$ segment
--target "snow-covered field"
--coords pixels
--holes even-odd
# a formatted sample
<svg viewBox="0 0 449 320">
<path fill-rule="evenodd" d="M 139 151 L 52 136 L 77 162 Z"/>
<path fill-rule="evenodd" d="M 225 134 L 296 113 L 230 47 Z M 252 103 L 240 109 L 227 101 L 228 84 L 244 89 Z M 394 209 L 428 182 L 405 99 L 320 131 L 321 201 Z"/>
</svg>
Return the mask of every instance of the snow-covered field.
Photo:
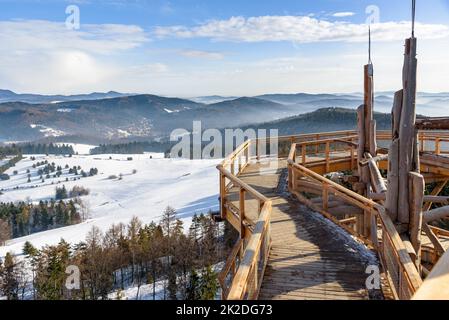
<svg viewBox="0 0 449 320">
<path fill-rule="evenodd" d="M 135 215 L 145 223 L 159 220 L 164 209 L 168 206 L 174 207 L 188 229 L 192 215 L 218 209 L 218 181 L 216 167 L 220 160 L 200 160 L 164 159 L 162 154 L 146 154 L 142 155 L 78 155 L 71 157 L 37 155 L 34 162 L 29 156 L 7 171 L 11 178 L 7 181 L 0 181 L 0 190 L 4 189 L 0 202 L 35 201 L 54 199 L 56 186 L 65 185 L 68 190 L 75 186 L 81 186 L 90 189 L 90 194 L 82 198 L 89 208 L 89 219 L 81 224 L 34 234 L 26 237 L 10 240 L 5 247 L 0 247 L 0 258 L 9 251 L 20 255 L 25 242 L 29 241 L 38 247 L 59 243 L 61 237 L 72 244 L 83 240 L 92 227 L 96 226 L 105 231 L 113 224 L 128 223 Z M 90 168 L 98 168 L 98 175 L 73 181 L 73 175 L 68 175 L 68 169 L 64 169 L 61 178 L 48 178 L 43 184 L 37 174 L 37 169 L 32 168 L 33 163 L 45 161 L 64 167 L 81 166 L 84 171 L 88 172 Z M 31 183 L 28 183 L 27 170 L 31 170 Z M 113 175 L 119 177 L 121 173 L 123 178 L 109 179 Z M 18 171 L 18 175 L 13 175 L 14 170 Z M 65 181 L 66 177 L 70 177 L 70 182 Z M 132 162 L 127 158 L 132 157 Z"/>
</svg>

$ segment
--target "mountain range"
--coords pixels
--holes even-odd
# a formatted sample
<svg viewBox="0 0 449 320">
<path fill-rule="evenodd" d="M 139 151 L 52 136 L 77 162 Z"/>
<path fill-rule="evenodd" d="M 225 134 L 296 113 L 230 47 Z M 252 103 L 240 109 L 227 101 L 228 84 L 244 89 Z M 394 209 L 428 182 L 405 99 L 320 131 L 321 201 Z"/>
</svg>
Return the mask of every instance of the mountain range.
<svg viewBox="0 0 449 320">
<path fill-rule="evenodd" d="M 317 131 L 343 129 L 355 123 L 354 109 L 362 104 L 363 96 L 357 93 L 351 94 L 270 94 L 253 97 L 231 97 L 211 96 L 188 99 L 164 97 L 153 95 L 131 95 L 114 92 L 67 96 L 45 96 L 29 94 L 19 94 L 6 90 L 0 90 L 0 101 L 7 101 L 0 104 L 0 141 L 26 141 L 69 136 L 83 136 L 100 141 L 129 140 L 141 139 L 154 140 L 166 139 L 174 129 L 181 128 L 191 131 L 193 121 L 202 121 L 202 129 L 215 128 L 219 129 L 228 128 L 271 125 L 275 122 L 281 129 L 281 133 L 290 128 L 297 130 Z M 449 93 L 423 93 L 418 95 L 418 113 L 425 115 L 440 116 L 445 114 L 449 106 Z M 375 98 L 375 110 L 382 113 L 389 113 L 393 102 L 393 92 L 381 92 Z M 324 113 L 314 112 L 320 109 L 327 110 L 327 119 Z M 330 110 L 334 110 L 332 118 L 328 115 Z M 345 108 L 353 111 L 344 113 Z"/>
</svg>

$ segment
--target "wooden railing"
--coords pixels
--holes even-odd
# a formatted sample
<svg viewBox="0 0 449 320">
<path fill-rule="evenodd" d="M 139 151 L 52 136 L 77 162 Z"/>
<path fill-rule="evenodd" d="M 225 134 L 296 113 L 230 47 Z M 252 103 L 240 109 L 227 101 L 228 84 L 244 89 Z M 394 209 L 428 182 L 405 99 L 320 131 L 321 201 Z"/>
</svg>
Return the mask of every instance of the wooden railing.
<svg viewBox="0 0 449 320">
<path fill-rule="evenodd" d="M 217 167 L 220 173 L 220 187 L 221 217 L 225 219 L 239 232 L 240 236 L 219 277 L 223 299 L 235 300 L 246 299 L 257 299 L 262 281 L 270 249 L 270 229 L 271 201 L 239 178 L 251 161 L 259 160 L 266 157 L 261 147 L 274 141 L 289 147 L 285 155 L 281 151 L 277 156 L 281 158 L 288 158 L 289 190 L 302 201 L 340 226 L 377 251 L 394 296 L 398 299 L 410 299 L 420 286 L 422 282 L 419 272 L 409 255 L 406 247 L 389 216 L 385 212 L 383 206 L 324 177 L 323 174 L 337 171 L 352 170 L 357 167 L 357 137 L 355 131 L 332 132 L 289 136 L 245 141 Z M 446 149 L 441 143 L 449 142 L 449 133 L 420 132 L 421 150 L 441 154 L 449 154 L 449 144 Z M 334 197 L 360 210 L 362 214 L 339 220 L 329 213 L 330 197 Z M 319 206 L 304 195 L 299 183 L 300 179 L 311 187 L 306 190 L 320 190 L 323 203 Z M 391 139 L 391 133 L 387 131 L 378 131 L 378 142 L 387 144 Z M 249 216 L 247 210 L 249 201 L 258 202 L 256 216 Z M 433 143 L 435 148 L 428 148 Z"/>
<path fill-rule="evenodd" d="M 439 261 L 430 274 L 426 279 L 415 295 L 414 294 L 413 300 L 448 300 L 449 294 L 449 252 L 446 252 L 442 258 Z"/>
<path fill-rule="evenodd" d="M 288 162 L 289 170 L 289 184 L 290 192 L 296 195 L 299 200 L 325 216 L 378 251 L 382 263 L 394 294 L 399 299 L 410 299 L 421 284 L 421 278 L 413 262 L 407 252 L 407 250 L 391 220 L 383 207 L 375 202 L 356 193 L 320 175 L 300 164 L 296 163 L 296 154 L 297 144 L 293 144 Z M 329 198 L 331 195 L 351 205 L 359 208 L 369 215 L 369 219 L 372 223 L 368 232 L 361 230 L 355 231 L 329 213 L 328 208 Z M 322 198 L 323 206 L 319 207 L 301 193 L 297 185 L 298 179 L 305 179 L 319 186 L 322 191 Z M 354 218 L 367 220 L 367 216 L 357 216 Z M 327 145 L 333 141 L 326 141 Z"/>
<path fill-rule="evenodd" d="M 259 160 L 265 157 L 263 146 L 274 141 L 280 144 L 286 144 L 289 148 L 292 143 L 305 141 L 313 139 L 320 140 L 330 137 L 347 137 L 352 135 L 353 131 L 342 131 L 340 132 L 311 134 L 252 140 L 247 140 L 232 153 L 217 167 L 220 173 L 220 202 L 222 219 L 227 220 L 239 233 L 239 238 L 228 258 L 219 276 L 219 280 L 222 291 L 222 298 L 228 300 L 257 299 L 262 281 L 269 254 L 271 243 L 270 231 L 271 201 L 243 181 L 239 177 L 243 171 L 252 160 Z M 248 215 L 247 208 L 250 201 L 257 202 L 256 217 Z M 277 157 L 288 157 L 280 152 Z"/>
<path fill-rule="evenodd" d="M 271 201 L 225 169 L 221 164 L 218 168 L 220 171 L 220 182 L 222 193 L 221 192 L 222 217 L 227 220 L 238 232 L 240 236 L 219 277 L 220 284 L 222 289 L 222 298 L 228 300 L 257 299 L 262 281 L 270 249 L 270 231 Z M 251 220 L 247 219 L 245 205 L 247 201 L 247 195 L 252 196 L 258 203 L 258 216 L 255 222 Z M 238 188 L 238 206 L 232 205 L 232 200 L 227 198 L 227 188 Z M 226 185 L 226 180 L 230 181 L 230 185 Z"/>
</svg>

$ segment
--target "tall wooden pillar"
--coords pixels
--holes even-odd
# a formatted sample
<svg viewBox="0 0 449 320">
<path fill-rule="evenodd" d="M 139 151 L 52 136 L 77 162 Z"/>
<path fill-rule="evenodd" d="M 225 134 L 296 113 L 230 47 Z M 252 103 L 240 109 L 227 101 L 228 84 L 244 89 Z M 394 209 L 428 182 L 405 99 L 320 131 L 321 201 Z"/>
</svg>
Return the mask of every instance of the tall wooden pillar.
<svg viewBox="0 0 449 320">
<path fill-rule="evenodd" d="M 419 168 L 414 167 L 415 160 L 414 152 L 416 152 L 415 141 L 416 137 L 415 133 L 416 111 L 416 88 L 417 66 L 416 52 L 417 44 L 416 38 L 411 38 L 406 40 L 405 47 L 404 65 L 403 72 L 403 94 L 402 105 L 399 128 L 399 184 L 398 207 L 398 223 L 408 225 L 410 221 L 409 173 L 413 171 L 419 172 Z"/>
<path fill-rule="evenodd" d="M 416 57 L 417 47 L 417 39 L 413 37 L 406 40 L 403 71 L 403 89 L 396 92 L 392 112 L 392 142 L 389 153 L 388 192 L 387 190 L 386 208 L 388 213 L 397 227 L 399 232 L 409 239 L 415 251 L 417 268 L 420 269 L 421 234 L 422 224 L 422 210 L 424 190 L 424 177 L 420 174 L 419 159 L 418 136 L 416 128 L 416 95 L 417 61 Z"/>
</svg>

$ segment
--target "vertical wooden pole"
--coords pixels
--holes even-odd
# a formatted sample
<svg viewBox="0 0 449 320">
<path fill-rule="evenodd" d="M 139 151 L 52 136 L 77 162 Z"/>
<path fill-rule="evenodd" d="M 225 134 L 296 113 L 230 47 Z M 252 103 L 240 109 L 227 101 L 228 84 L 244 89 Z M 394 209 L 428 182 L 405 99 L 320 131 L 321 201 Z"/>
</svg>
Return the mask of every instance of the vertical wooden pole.
<svg viewBox="0 0 449 320">
<path fill-rule="evenodd" d="M 416 254 L 416 259 L 415 263 L 419 271 L 421 267 L 421 238 L 423 218 L 423 214 L 422 210 L 423 204 L 423 200 L 425 188 L 425 184 L 424 177 L 420 174 L 415 172 L 411 172 L 409 176 L 410 176 L 410 188 L 411 186 L 410 195 L 410 240 L 415 250 Z"/>
<path fill-rule="evenodd" d="M 221 212 L 221 217 L 224 221 L 226 218 L 226 209 L 225 205 L 226 197 L 226 177 L 221 172 L 220 175 L 220 194 Z"/>
<path fill-rule="evenodd" d="M 440 139 L 438 136 L 435 140 L 435 153 L 436 155 L 440 155 L 441 153 L 441 144 Z"/>
<path fill-rule="evenodd" d="M 411 38 L 406 40 L 405 49 L 405 55 L 403 73 L 403 104 L 401 112 L 399 139 L 399 185 L 398 214 L 398 222 L 402 224 L 409 225 L 410 221 L 409 180 L 409 172 L 416 170 L 413 167 L 415 136 L 416 106 L 416 70 L 417 66 L 416 51 L 416 38 Z"/>
<path fill-rule="evenodd" d="M 376 137 L 376 132 L 373 132 L 372 130 L 374 118 L 373 114 L 374 98 L 374 83 L 373 79 L 374 75 L 373 65 L 370 63 L 364 66 L 364 121 L 365 141 L 364 152 L 370 152 L 373 157 L 377 156 L 376 155 L 375 144 L 372 144 L 373 140 L 375 141 Z"/>
<path fill-rule="evenodd" d="M 354 146 L 351 144 L 350 147 L 351 166 L 351 170 L 352 170 L 356 167 L 355 158 Z M 355 140 L 351 139 L 351 143 L 353 143 L 355 142 L 353 141 Z"/>
<path fill-rule="evenodd" d="M 397 221 L 398 215 L 398 204 L 399 182 L 399 168 L 398 164 L 399 160 L 399 141 L 395 138 L 390 146 L 389 152 L 388 173 L 388 188 L 387 192 L 385 205 L 388 216 L 389 215 L 393 222 Z"/>
<path fill-rule="evenodd" d="M 239 208 L 240 228 L 240 238 L 243 239 L 245 238 L 245 227 L 244 223 L 245 215 L 245 190 L 242 188 L 240 188 L 239 197 Z"/>
<path fill-rule="evenodd" d="M 328 210 L 329 203 L 328 205 L 329 197 L 329 186 L 325 183 L 323 183 L 323 196 L 322 194 L 323 200 L 323 209 L 326 213 Z"/>
<path fill-rule="evenodd" d="M 305 165 L 306 163 L 307 147 L 306 143 L 305 145 L 304 143 L 301 147 L 302 161 L 302 165 Z"/>
<path fill-rule="evenodd" d="M 370 145 L 369 143 L 370 148 L 369 152 L 373 157 L 377 156 L 377 125 L 375 120 L 372 120 L 370 124 Z"/>
<path fill-rule="evenodd" d="M 326 173 L 330 172 L 330 142 L 326 142 L 325 152 L 326 162 Z"/>
<path fill-rule="evenodd" d="M 425 151 L 425 140 L 424 133 L 421 132 L 420 135 L 420 141 L 421 139 L 420 147 L 420 151 L 423 152 Z"/>
</svg>

